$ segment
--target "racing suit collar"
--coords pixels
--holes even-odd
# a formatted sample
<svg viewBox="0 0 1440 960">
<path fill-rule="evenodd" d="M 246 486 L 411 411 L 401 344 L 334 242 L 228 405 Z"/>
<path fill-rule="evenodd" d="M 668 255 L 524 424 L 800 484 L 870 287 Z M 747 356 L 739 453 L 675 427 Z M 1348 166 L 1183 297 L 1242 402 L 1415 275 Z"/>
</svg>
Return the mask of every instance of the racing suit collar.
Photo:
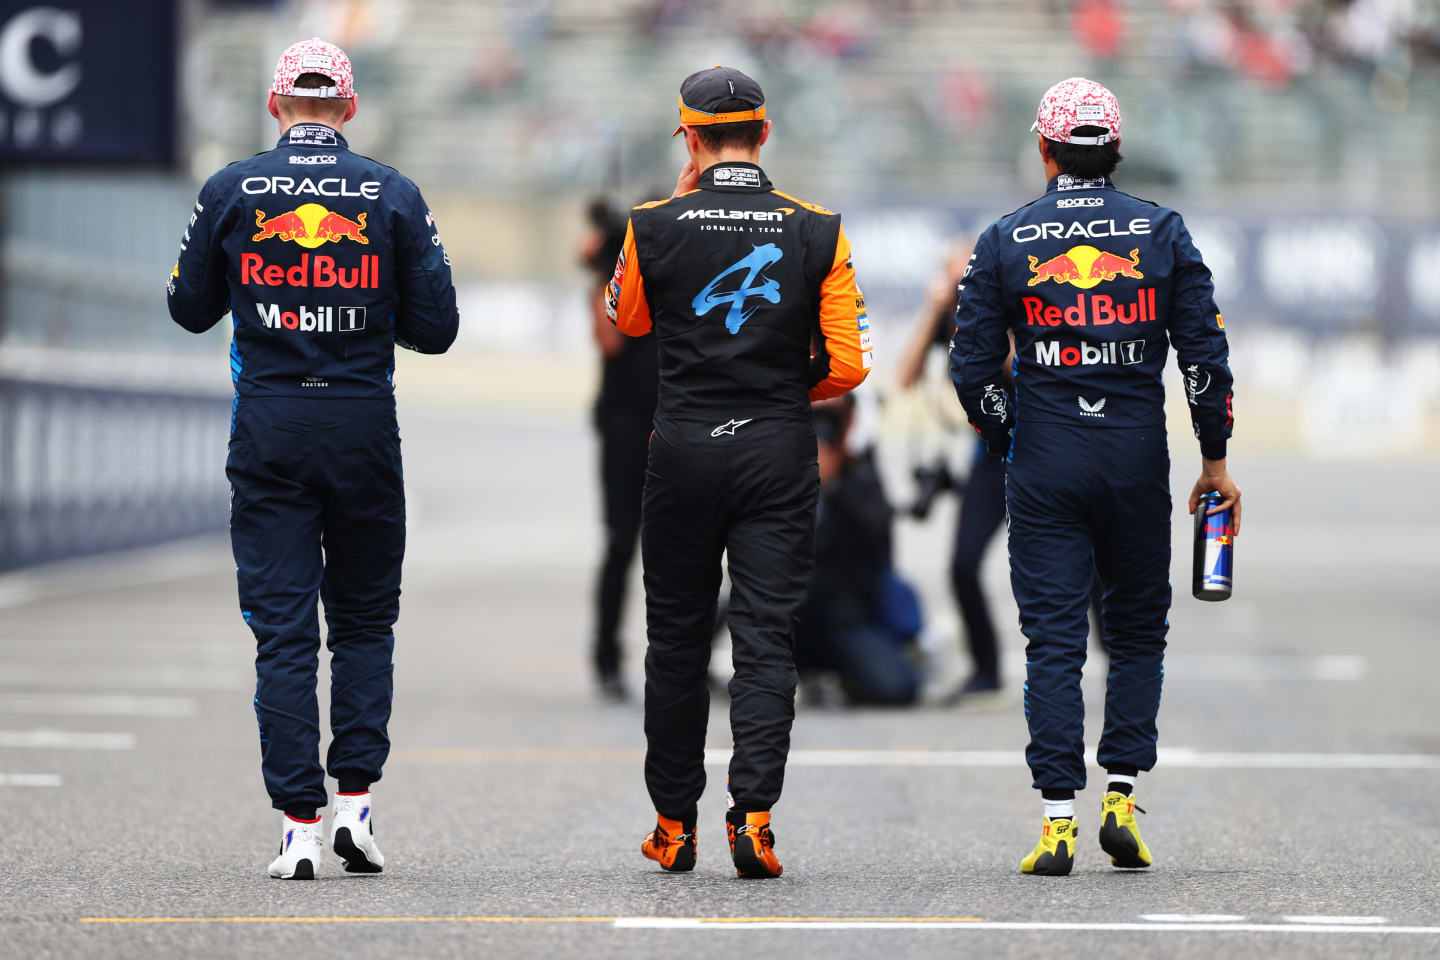
<svg viewBox="0 0 1440 960">
<path fill-rule="evenodd" d="M 1113 189 L 1114 185 L 1112 179 L 1108 177 L 1089 179 L 1078 178 L 1068 174 L 1062 173 L 1051 179 L 1047 185 L 1047 193 L 1061 191 L 1097 189 Z"/>
<path fill-rule="evenodd" d="M 766 192 L 772 190 L 772 183 L 758 165 L 752 163 L 739 161 L 723 161 L 710 166 L 701 174 L 697 185 L 701 189 L 718 192 L 749 193 Z"/>
<path fill-rule="evenodd" d="M 300 146 L 334 149 L 348 149 L 348 143 L 338 131 L 322 123 L 305 121 L 293 125 L 284 132 L 277 143 L 277 147 Z"/>
</svg>

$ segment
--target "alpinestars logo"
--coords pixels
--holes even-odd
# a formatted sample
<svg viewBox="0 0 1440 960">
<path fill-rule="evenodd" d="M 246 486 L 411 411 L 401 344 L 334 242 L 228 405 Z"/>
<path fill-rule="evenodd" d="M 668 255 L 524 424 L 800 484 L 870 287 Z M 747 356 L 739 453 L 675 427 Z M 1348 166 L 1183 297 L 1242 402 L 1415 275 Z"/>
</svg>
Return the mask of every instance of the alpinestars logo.
<svg viewBox="0 0 1440 960">
<path fill-rule="evenodd" d="M 724 270 L 709 282 L 693 299 L 692 307 L 698 317 L 703 317 L 718 305 L 730 304 L 725 319 L 726 329 L 733 335 L 738 333 L 742 325 L 750 319 L 758 305 L 746 307 L 746 301 L 756 296 L 774 305 L 781 301 L 781 283 L 764 275 L 764 270 L 783 258 L 783 251 L 774 243 L 754 246 L 753 252 Z M 716 288 L 728 277 L 743 270 L 746 275 L 737 289 L 726 293 L 717 293 Z"/>
<path fill-rule="evenodd" d="M 1082 396 L 1078 396 L 1077 398 L 1081 416 L 1100 418 L 1104 418 L 1103 410 L 1107 403 L 1107 398 L 1101 398 L 1098 402 L 1091 404 L 1087 399 Z"/>
<path fill-rule="evenodd" d="M 736 420 L 732 418 L 728 423 L 718 426 L 712 430 L 711 436 L 717 438 L 723 435 L 727 435 L 734 436 L 737 428 L 749 423 L 754 418 L 743 420 Z"/>
</svg>

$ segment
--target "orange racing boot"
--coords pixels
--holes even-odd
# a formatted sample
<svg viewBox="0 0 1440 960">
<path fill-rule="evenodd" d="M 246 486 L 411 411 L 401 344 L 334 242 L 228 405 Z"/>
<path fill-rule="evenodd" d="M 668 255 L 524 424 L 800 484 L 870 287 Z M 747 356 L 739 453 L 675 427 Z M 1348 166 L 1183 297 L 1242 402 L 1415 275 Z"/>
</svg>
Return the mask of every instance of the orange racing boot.
<svg viewBox="0 0 1440 960">
<path fill-rule="evenodd" d="M 727 829 L 732 856 L 739 878 L 772 878 L 781 876 L 783 869 L 774 852 L 775 839 L 770 826 L 771 816 L 768 811 L 744 813 L 731 811 L 726 815 Z"/>
<path fill-rule="evenodd" d="M 646 858 L 656 861 L 666 872 L 688 872 L 694 868 L 696 861 L 696 832 L 694 823 L 684 824 L 680 821 L 657 815 L 657 826 L 642 842 L 641 851 Z"/>
</svg>

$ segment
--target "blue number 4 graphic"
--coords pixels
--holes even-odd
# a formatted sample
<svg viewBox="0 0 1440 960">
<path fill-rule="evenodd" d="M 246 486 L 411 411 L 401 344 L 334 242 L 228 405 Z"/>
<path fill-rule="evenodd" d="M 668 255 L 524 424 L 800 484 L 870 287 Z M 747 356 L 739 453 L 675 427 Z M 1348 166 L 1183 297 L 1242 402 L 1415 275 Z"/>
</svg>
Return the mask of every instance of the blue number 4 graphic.
<svg viewBox="0 0 1440 960">
<path fill-rule="evenodd" d="M 726 327 L 732 335 L 738 333 L 739 329 L 753 314 L 758 305 L 745 308 L 746 299 L 759 297 L 773 304 L 780 303 L 780 283 L 763 275 L 764 270 L 782 258 L 784 252 L 774 243 L 755 246 L 751 253 L 716 276 L 691 302 L 697 316 L 705 316 L 712 308 L 729 303 L 729 309 L 726 315 Z M 716 294 L 715 289 L 725 278 L 742 270 L 747 271 L 744 279 L 736 291 Z"/>
</svg>

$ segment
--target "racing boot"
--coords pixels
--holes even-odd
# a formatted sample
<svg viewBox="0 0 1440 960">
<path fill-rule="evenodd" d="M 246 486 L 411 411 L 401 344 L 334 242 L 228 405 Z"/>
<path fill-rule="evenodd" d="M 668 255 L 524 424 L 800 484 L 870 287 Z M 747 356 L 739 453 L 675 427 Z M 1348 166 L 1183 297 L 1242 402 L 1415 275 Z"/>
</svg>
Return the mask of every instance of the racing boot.
<svg viewBox="0 0 1440 960">
<path fill-rule="evenodd" d="M 772 878 L 781 876 L 783 869 L 774 852 L 775 839 L 770 826 L 771 816 L 768 811 L 743 813 L 730 810 L 726 816 L 728 838 L 733 860 L 737 870 L 737 876 L 743 878 Z"/>
<path fill-rule="evenodd" d="M 1070 873 L 1073 865 L 1076 824 L 1073 818 L 1054 818 L 1044 817 L 1042 837 L 1033 852 L 1021 861 L 1021 871 L 1026 874 L 1053 876 L 1065 876 Z"/>
<path fill-rule="evenodd" d="M 384 858 L 374 840 L 371 793 L 337 793 L 331 819 L 330 834 L 332 850 L 342 859 L 345 871 L 351 873 L 381 873 L 384 866 Z"/>
<path fill-rule="evenodd" d="M 1141 838 L 1134 812 L 1146 812 L 1135 804 L 1133 794 L 1129 795 L 1113 791 L 1106 793 L 1102 801 L 1101 824 L 1099 839 L 1101 848 L 1111 856 L 1112 866 L 1135 869 L 1149 867 L 1152 862 L 1151 852 Z"/>
<path fill-rule="evenodd" d="M 658 815 L 656 828 L 642 841 L 641 852 L 646 858 L 656 861 L 666 872 L 689 872 L 694 868 L 697 856 L 697 836 L 694 822 L 686 823 Z"/>
<path fill-rule="evenodd" d="M 271 878 L 302 880 L 314 880 L 316 866 L 320 861 L 323 846 L 321 820 L 318 816 L 311 821 L 297 820 L 285 814 L 282 819 L 282 840 L 279 854 L 269 866 L 268 873 Z"/>
</svg>

